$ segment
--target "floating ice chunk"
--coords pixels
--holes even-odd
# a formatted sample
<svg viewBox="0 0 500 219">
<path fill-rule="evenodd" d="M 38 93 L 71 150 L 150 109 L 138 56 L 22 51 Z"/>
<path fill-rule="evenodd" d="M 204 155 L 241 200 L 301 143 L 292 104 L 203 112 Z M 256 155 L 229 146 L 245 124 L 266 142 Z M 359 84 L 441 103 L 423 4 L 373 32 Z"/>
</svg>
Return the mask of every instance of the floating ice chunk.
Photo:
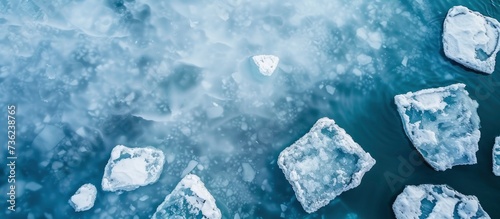
<svg viewBox="0 0 500 219">
<path fill-rule="evenodd" d="M 279 62 L 279 57 L 272 55 L 257 55 L 252 57 L 253 60 L 259 69 L 260 73 L 266 76 L 271 76 L 274 72 Z"/>
<path fill-rule="evenodd" d="M 85 211 L 91 209 L 94 205 L 97 193 L 96 187 L 92 184 L 88 183 L 81 186 L 76 192 L 70 199 L 69 201 L 70 205 L 74 208 L 76 212 Z"/>
<path fill-rule="evenodd" d="M 495 142 L 493 149 L 493 172 L 496 176 L 500 176 L 500 136 L 498 137 L 496 137 Z"/>
<path fill-rule="evenodd" d="M 366 28 L 358 28 L 356 31 L 356 36 L 360 38 L 368 43 L 370 47 L 371 47 L 374 49 L 380 49 L 382 44 L 382 35 L 378 32 L 370 32 L 365 29 Z"/>
<path fill-rule="evenodd" d="M 41 189 L 42 187 L 43 186 L 35 182 L 28 182 L 24 187 L 28 190 L 33 191 L 37 191 Z"/>
<path fill-rule="evenodd" d="M 64 132 L 59 128 L 55 126 L 50 125 L 46 125 L 33 141 L 33 146 L 40 149 L 45 150 L 52 150 L 65 136 Z"/>
<path fill-rule="evenodd" d="M 410 185 L 406 187 L 402 193 L 398 195 L 392 207 L 397 219 L 413 219 L 432 218 L 453 219 L 458 218 L 467 219 L 472 218 L 483 219 L 490 218 L 488 214 L 483 210 L 478 200 L 475 196 L 467 196 L 460 193 L 445 185 L 440 185 L 422 184 L 424 185 L 414 186 Z"/>
<path fill-rule="evenodd" d="M 424 158 L 435 170 L 442 171 L 451 168 L 456 165 L 468 165 L 476 163 L 476 154 L 480 137 L 479 125 L 480 121 L 479 117 L 477 113 L 478 103 L 469 97 L 464 84 L 459 83 L 445 87 L 426 89 L 418 91 L 414 93 L 410 92 L 395 96 L 395 102 L 402 120 L 405 131 L 407 135 L 414 145 Z"/>
<path fill-rule="evenodd" d="M 252 182 L 255 177 L 256 174 L 255 171 L 249 163 L 242 163 L 243 173 L 243 180 L 247 182 Z"/>
<path fill-rule="evenodd" d="M 151 184 L 157 181 L 162 171 L 165 159 L 162 151 L 151 147 L 139 148 L 129 148 L 122 145 L 118 145 L 111 151 L 111 156 L 105 168 L 102 184 L 102 189 L 105 191 L 119 191 L 117 190 L 130 191 L 136 189 L 141 186 Z"/>
<path fill-rule="evenodd" d="M 449 10 L 444 22 L 443 37 L 444 52 L 447 57 L 465 66 L 474 70 L 490 74 L 494 71 L 496 55 L 500 48 L 500 23 L 495 19 L 481 15 L 480 13 L 472 11 L 465 7 L 461 6 L 455 6 Z"/>
<path fill-rule="evenodd" d="M 194 160 L 191 160 L 188 164 L 186 168 L 181 172 L 181 177 L 184 177 L 185 176 L 193 170 L 198 164 L 198 162 Z"/>
<path fill-rule="evenodd" d="M 334 123 L 336 121 L 326 118 L 322 118 L 317 121 L 310 131 L 293 144 L 281 152 L 278 159 L 278 164 L 295 191 L 295 195 L 306 212 L 311 213 L 326 205 L 337 196 L 343 192 L 356 187 L 360 184 L 363 176 L 375 164 L 375 160 L 356 143 L 344 130 Z"/>
<path fill-rule="evenodd" d="M 216 201 L 206 188 L 204 184 L 197 175 L 189 174 L 182 179 L 173 190 L 158 207 L 152 218 L 153 219 L 182 218 L 193 218 L 214 219 L 218 219 L 222 218 L 221 212 L 216 205 Z"/>
<path fill-rule="evenodd" d="M 407 67 L 408 61 L 408 57 L 406 56 L 405 55 L 401 63 L 404 67 Z"/>
<path fill-rule="evenodd" d="M 371 63 L 372 61 L 372 57 L 368 56 L 364 54 L 361 54 L 357 56 L 357 60 L 360 65 L 366 65 Z"/>
</svg>

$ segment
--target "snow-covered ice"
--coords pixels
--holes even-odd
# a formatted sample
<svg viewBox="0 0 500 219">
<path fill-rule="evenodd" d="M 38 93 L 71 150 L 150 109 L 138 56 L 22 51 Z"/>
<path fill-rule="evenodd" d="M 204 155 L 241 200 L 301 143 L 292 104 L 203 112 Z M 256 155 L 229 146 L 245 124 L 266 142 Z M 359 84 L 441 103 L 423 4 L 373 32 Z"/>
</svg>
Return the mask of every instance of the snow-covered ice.
<svg viewBox="0 0 500 219">
<path fill-rule="evenodd" d="M 490 218 L 489 216 L 482 208 L 477 197 L 471 195 L 467 196 L 458 192 L 446 185 L 441 185 L 424 184 L 416 186 L 410 185 L 406 186 L 403 192 L 399 195 L 397 197 L 392 207 L 397 219 L 415 219 L 430 218 L 453 219 L 457 218 L 466 219 L 472 218 L 483 219 Z"/>
<path fill-rule="evenodd" d="M 492 158 L 493 156 L 493 172 L 496 176 L 500 176 L 500 136 L 498 137 L 496 137 L 494 146 L 493 147 Z"/>
<path fill-rule="evenodd" d="M 170 194 L 166 196 L 165 200 L 160 204 L 151 219 L 183 218 L 192 218 L 215 219 L 223 218 L 221 212 L 217 206 L 214 198 L 206 188 L 204 184 L 198 176 L 192 174 L 188 174 L 181 180 Z"/>
<path fill-rule="evenodd" d="M 332 200 L 343 192 L 356 187 L 361 183 L 361 180 L 365 173 L 370 170 L 376 161 L 356 143 L 344 130 L 334 123 L 336 122 L 328 118 L 321 118 L 314 125 L 310 131 L 293 144 L 281 152 L 278 159 L 278 164 L 295 191 L 296 197 L 306 212 L 311 213 L 326 205 Z"/>
<path fill-rule="evenodd" d="M 267 76 L 271 76 L 273 74 L 277 67 L 279 62 L 279 57 L 272 55 L 256 55 L 252 57 L 252 58 L 255 64 L 258 68 L 260 73 L 263 75 Z"/>
<path fill-rule="evenodd" d="M 464 84 L 459 83 L 444 87 L 426 89 L 415 92 L 409 92 L 405 94 L 395 95 L 395 102 L 402 120 L 404 129 L 408 137 L 427 162 L 436 170 L 441 171 L 451 168 L 456 165 L 470 165 L 476 163 L 476 154 L 480 137 L 480 120 L 477 113 L 478 103 L 469 97 Z"/>
<path fill-rule="evenodd" d="M 105 168 L 104 175 L 102 181 L 102 189 L 105 191 L 117 191 L 121 190 L 126 191 L 130 191 L 136 189 L 141 186 L 149 185 L 157 181 L 163 169 L 165 159 L 162 151 L 151 147 L 137 148 L 130 148 L 122 145 L 118 145 L 111 151 L 111 156 Z"/>
<path fill-rule="evenodd" d="M 444 51 L 447 57 L 465 66 L 474 70 L 490 74 L 494 71 L 496 55 L 500 48 L 500 24 L 496 19 L 484 16 L 477 12 L 472 11 L 463 6 L 455 6 L 449 10 L 444 22 L 443 39 Z"/>
<path fill-rule="evenodd" d="M 97 191 L 96 187 L 92 184 L 88 183 L 83 185 L 82 185 L 70 199 L 69 201 L 70 205 L 74 208 L 76 212 L 85 211 L 90 209 L 94 206 L 95 198 L 96 200 Z"/>
</svg>

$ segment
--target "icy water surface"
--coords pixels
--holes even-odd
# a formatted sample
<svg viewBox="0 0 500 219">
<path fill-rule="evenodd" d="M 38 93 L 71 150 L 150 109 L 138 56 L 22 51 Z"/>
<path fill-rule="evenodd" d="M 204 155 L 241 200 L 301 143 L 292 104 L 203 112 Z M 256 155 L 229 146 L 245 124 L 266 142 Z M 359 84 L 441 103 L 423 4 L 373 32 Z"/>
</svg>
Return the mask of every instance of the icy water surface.
<svg viewBox="0 0 500 219">
<path fill-rule="evenodd" d="M 468 1 L 400 0 L 323 0 L 298 2 L 229 0 L 225 1 L 82 0 L 32 1 L 0 0 L 0 113 L 7 116 L 7 105 L 15 104 L 17 108 L 17 209 L 14 214 L 8 211 L 6 202 L 0 212 L 0 218 L 148 218 L 179 181 L 188 166 L 201 178 L 216 200 L 225 218 L 393 218 L 392 203 L 406 184 L 447 184 L 465 195 L 476 195 L 485 211 L 493 218 L 499 218 L 500 178 L 493 176 L 491 154 L 495 136 L 500 135 L 500 67 L 491 75 L 480 74 L 466 69 L 444 57 L 441 40 L 442 23 L 449 8 L 459 4 L 500 20 L 500 2 L 496 0 Z M 405 135 L 393 98 L 397 94 L 450 84 L 463 82 L 473 99 L 478 101 L 482 128 L 476 165 L 455 167 L 444 172 L 436 172 L 419 156 Z M 305 213 L 276 162 L 279 153 L 307 132 L 320 117 L 331 117 L 378 162 L 364 177 L 359 187 L 343 193 L 327 206 L 312 214 Z M 118 144 L 130 146 L 153 146 L 164 151 L 167 161 L 158 182 L 130 192 L 119 193 L 103 192 L 100 183 L 111 149 Z M 99 188 L 95 205 L 90 211 L 75 213 L 67 201 L 80 186 L 91 182 Z M 281 58 L 278 68 L 270 78 L 258 74 L 252 65 L 251 55 L 272 54 Z M 7 192 L 7 168 L 0 169 L 2 195 Z M 1 116 L 0 133 L 7 133 L 6 116 Z M 1 144 L 5 146 L 6 136 L 0 135 Z M 249 165 L 256 175 L 248 175 Z"/>
</svg>

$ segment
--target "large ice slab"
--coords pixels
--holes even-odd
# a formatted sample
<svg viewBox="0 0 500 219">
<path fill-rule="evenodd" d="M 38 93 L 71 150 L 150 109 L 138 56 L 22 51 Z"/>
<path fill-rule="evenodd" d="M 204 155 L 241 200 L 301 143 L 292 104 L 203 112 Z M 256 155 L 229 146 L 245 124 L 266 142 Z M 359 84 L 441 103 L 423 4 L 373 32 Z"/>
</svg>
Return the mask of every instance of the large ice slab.
<svg viewBox="0 0 500 219">
<path fill-rule="evenodd" d="M 91 209 L 94 205 L 97 193 L 96 187 L 92 184 L 88 183 L 81 186 L 76 192 L 70 199 L 69 201 L 70 205 L 74 208 L 76 212 L 85 211 Z"/>
<path fill-rule="evenodd" d="M 375 164 L 375 160 L 356 143 L 344 130 L 334 123 L 336 121 L 326 118 L 322 118 L 317 121 L 310 131 L 293 144 L 281 152 L 278 159 L 278 164 L 285 176 L 292 186 L 298 200 L 306 212 L 311 213 L 326 205 L 332 200 L 343 192 L 356 187 L 360 184 L 363 176 Z"/>
<path fill-rule="evenodd" d="M 151 219 L 189 218 L 216 219 L 222 218 L 221 212 L 216 205 L 216 201 L 206 188 L 204 184 L 197 175 L 188 174 L 181 180 L 170 194 L 166 196 L 165 200 L 160 204 Z"/>
<path fill-rule="evenodd" d="M 104 175 L 102 181 L 102 189 L 105 191 L 117 191 L 121 190 L 126 191 L 130 191 L 136 189 L 141 186 L 149 185 L 157 181 L 163 169 L 164 161 L 164 155 L 162 151 L 151 147 L 137 148 L 130 148 L 122 145 L 118 145 L 111 151 L 111 156 L 105 168 Z"/>
<path fill-rule="evenodd" d="M 458 192 L 446 185 L 438 185 L 424 184 L 422 185 L 414 186 L 412 185 L 406 186 L 402 193 L 398 195 L 392 207 L 397 219 L 424 219 L 429 218 L 452 219 L 458 219 L 456 218 L 467 219 L 473 218 L 480 219 L 490 218 L 488 214 L 483 210 L 477 198 L 471 195 L 469 197 Z"/>
<path fill-rule="evenodd" d="M 455 6 L 449 10 L 444 22 L 443 37 L 443 42 L 445 55 L 451 59 L 465 66 L 474 70 L 490 74 L 494 71 L 496 55 L 500 48 L 500 24 L 496 19 L 484 16 L 477 12 L 472 11 L 463 6 Z"/>
<path fill-rule="evenodd" d="M 480 120 L 477 113 L 478 103 L 469 97 L 464 84 L 459 83 L 445 87 L 426 89 L 415 92 L 410 92 L 395 96 L 395 102 L 403 123 L 404 130 L 413 144 L 424 158 L 435 170 L 442 171 L 451 168 L 456 165 L 469 165 L 477 163 L 476 154 L 480 137 Z"/>
<path fill-rule="evenodd" d="M 260 73 L 263 75 L 267 76 L 271 76 L 274 72 L 279 62 L 279 57 L 272 55 L 256 55 L 252 57 L 252 58 L 255 64 L 258 68 Z"/>
<path fill-rule="evenodd" d="M 500 176 L 500 136 L 498 137 L 496 137 L 494 147 L 493 145 L 493 150 L 492 154 L 493 158 L 493 172 L 496 176 Z"/>
</svg>

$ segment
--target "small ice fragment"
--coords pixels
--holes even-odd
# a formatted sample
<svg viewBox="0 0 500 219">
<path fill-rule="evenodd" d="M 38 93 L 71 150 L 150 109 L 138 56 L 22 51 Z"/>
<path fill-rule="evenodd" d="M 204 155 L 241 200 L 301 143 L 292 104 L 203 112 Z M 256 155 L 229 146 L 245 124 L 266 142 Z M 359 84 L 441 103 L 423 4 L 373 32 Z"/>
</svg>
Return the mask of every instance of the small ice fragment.
<svg viewBox="0 0 500 219">
<path fill-rule="evenodd" d="M 443 28 L 443 42 L 445 55 L 449 58 L 471 69 L 490 74 L 494 71 L 496 55 L 500 48 L 500 24 L 496 19 L 484 16 L 477 12 L 472 11 L 463 6 L 455 6 L 450 9 L 444 21 Z"/>
<path fill-rule="evenodd" d="M 381 48 L 382 42 L 382 37 L 381 33 L 377 32 L 370 32 L 368 31 L 364 28 L 358 28 L 356 31 L 356 36 L 360 38 L 368 43 L 370 47 L 377 50 Z"/>
<path fill-rule="evenodd" d="M 401 63 L 404 67 L 407 67 L 408 59 L 407 55 L 406 57 L 405 55 Z"/>
<path fill-rule="evenodd" d="M 42 187 L 41 185 L 35 182 L 28 182 L 27 184 L 26 182 L 25 188 L 28 190 L 33 191 L 37 191 L 41 189 Z"/>
<path fill-rule="evenodd" d="M 326 85 L 325 88 L 327 92 L 331 95 L 333 95 L 334 94 L 336 89 L 332 86 L 330 85 Z"/>
<path fill-rule="evenodd" d="M 279 62 L 279 57 L 272 55 L 257 55 L 252 57 L 253 60 L 259 69 L 260 73 L 266 76 L 271 76 L 274 72 Z"/>
<path fill-rule="evenodd" d="M 130 191 L 136 189 L 141 186 L 149 185 L 157 181 L 163 169 L 165 159 L 162 151 L 151 147 L 137 148 L 131 148 L 121 145 L 116 145 L 111 152 L 111 156 L 105 168 L 104 175 L 102 181 L 102 189 L 105 191 L 110 191 L 112 192 L 121 190 L 126 191 Z"/>
<path fill-rule="evenodd" d="M 188 164 L 186 168 L 182 171 L 181 176 L 182 177 L 186 176 L 189 173 L 198 165 L 198 162 L 194 160 L 191 160 Z"/>
<path fill-rule="evenodd" d="M 361 54 L 357 56 L 357 60 L 360 65 L 366 65 L 371 63 L 372 61 L 372 57 L 368 56 L 364 54 Z"/>
<path fill-rule="evenodd" d="M 94 206 L 95 198 L 96 200 L 97 191 L 96 187 L 92 184 L 88 183 L 81 186 L 76 192 L 70 199 L 69 201 L 70 205 L 74 208 L 76 212 L 85 211 L 90 209 Z"/>
<path fill-rule="evenodd" d="M 477 113 L 478 103 L 469 97 L 464 84 L 459 83 L 445 87 L 426 89 L 415 92 L 410 92 L 395 96 L 395 102 L 403 123 L 404 130 L 415 147 L 424 158 L 435 170 L 442 171 L 449 169 L 456 165 L 470 165 L 476 163 L 476 154 L 480 137 L 479 125 L 480 121 L 479 117 Z"/>
<path fill-rule="evenodd" d="M 166 196 L 165 200 L 159 205 L 155 213 L 153 214 L 152 219 L 188 218 L 218 219 L 222 218 L 221 212 L 216 205 L 216 201 L 206 188 L 204 184 L 197 175 L 188 174 L 181 180 L 170 194 Z"/>
<path fill-rule="evenodd" d="M 398 195 L 392 207 L 397 219 L 409 219 L 442 218 L 468 218 L 489 219 L 489 216 L 482 208 L 477 197 L 471 195 L 469 196 L 464 195 L 454 190 L 450 187 L 446 185 L 438 185 L 425 184 L 421 185 L 415 186 L 412 185 L 406 186 L 402 193 Z"/>
<path fill-rule="evenodd" d="M 286 211 L 287 210 L 287 206 L 283 204 L 281 204 L 280 207 L 282 212 Z"/>
<path fill-rule="evenodd" d="M 243 180 L 247 182 L 252 182 L 256 174 L 254 170 L 249 163 L 242 163 L 243 173 Z"/>
<path fill-rule="evenodd" d="M 33 141 L 32 145 L 37 148 L 44 150 L 52 150 L 65 136 L 64 132 L 59 128 L 55 126 L 51 125 L 46 125 Z"/>
<path fill-rule="evenodd" d="M 376 161 L 356 143 L 344 130 L 334 123 L 336 121 L 326 118 L 322 118 L 317 121 L 308 133 L 302 137 L 293 144 L 282 151 L 278 158 L 278 164 L 295 192 L 296 197 L 306 212 L 311 213 L 326 205 L 332 200 L 343 192 L 357 187 L 365 173 L 370 170 Z"/>
<path fill-rule="evenodd" d="M 493 172 L 496 176 L 500 176 L 500 136 L 498 137 L 496 137 L 495 142 L 493 149 L 492 155 L 493 157 Z"/>
</svg>

